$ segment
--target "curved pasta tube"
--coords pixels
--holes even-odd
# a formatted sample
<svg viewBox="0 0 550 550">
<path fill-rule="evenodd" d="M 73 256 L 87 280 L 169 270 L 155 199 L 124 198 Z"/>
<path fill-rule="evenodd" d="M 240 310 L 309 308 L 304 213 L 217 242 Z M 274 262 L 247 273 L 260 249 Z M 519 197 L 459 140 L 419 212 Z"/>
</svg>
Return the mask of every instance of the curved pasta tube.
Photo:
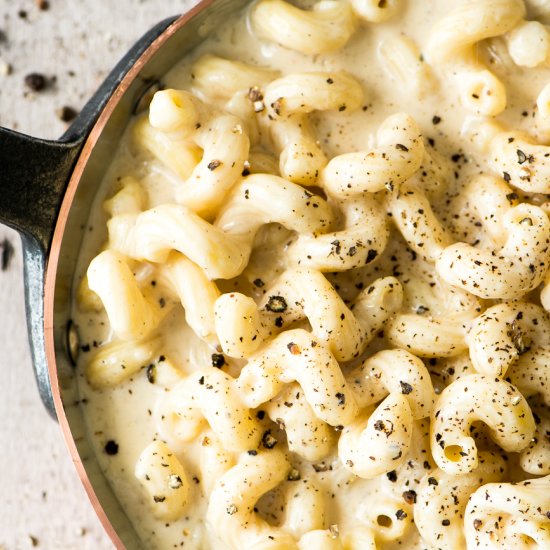
<svg viewBox="0 0 550 550">
<path fill-rule="evenodd" d="M 150 106 L 149 121 L 154 128 L 166 132 L 182 131 L 187 133 L 187 137 L 202 149 L 202 158 L 183 183 L 176 187 L 176 201 L 186 206 L 203 217 L 210 218 L 216 214 L 227 193 L 241 176 L 249 151 L 249 139 L 243 129 L 242 122 L 236 116 L 205 114 L 206 108 L 191 93 L 172 90 L 161 90 L 155 94 Z"/>
<path fill-rule="evenodd" d="M 326 457 L 335 446 L 336 438 L 334 430 L 327 424 L 319 419 L 307 401 L 299 385 L 295 384 L 288 384 L 276 398 L 266 403 L 263 407 L 271 419 L 278 424 L 279 428 L 285 431 L 289 450 L 310 461 L 317 461 Z"/>
<path fill-rule="evenodd" d="M 88 268 L 87 275 L 89 288 L 99 296 L 105 308 L 112 329 L 117 336 L 124 340 L 136 340 L 145 338 L 157 327 L 162 317 L 161 308 L 155 303 L 145 297 L 128 265 L 127 260 L 123 255 L 113 250 L 105 250 L 93 259 Z"/>
<path fill-rule="evenodd" d="M 392 188 L 398 186 L 413 175 L 421 166 L 424 153 L 424 146 L 419 128 L 413 118 L 403 113 L 397 113 L 387 118 L 380 126 L 377 133 L 378 147 L 368 152 L 348 153 L 334 157 L 322 172 L 320 182 L 328 194 L 340 198 L 348 198 L 368 192 L 376 192 L 386 188 Z"/>
<path fill-rule="evenodd" d="M 155 417 L 159 432 L 163 438 L 175 445 L 195 438 L 207 422 L 225 448 L 232 451 L 256 450 L 262 435 L 260 424 L 251 414 L 249 408 L 242 403 L 234 379 L 219 369 L 209 368 L 196 371 L 162 396 L 155 410 Z"/>
<path fill-rule="evenodd" d="M 499 481 L 503 478 L 506 467 L 506 463 L 503 458 L 494 452 L 482 451 L 479 455 L 479 466 L 471 472 L 460 476 L 450 475 L 438 469 L 425 474 L 416 491 L 416 500 L 414 508 L 414 518 L 415 524 L 425 544 L 443 550 L 460 550 L 466 547 L 466 541 L 464 535 L 464 514 L 469 497 L 477 489 L 484 484 Z"/>
<path fill-rule="evenodd" d="M 225 294 L 218 299 L 215 306 L 215 320 L 217 333 L 225 354 L 236 357 L 247 357 L 261 346 L 266 339 L 297 321 L 307 318 L 312 326 L 312 333 L 327 346 L 337 360 L 345 361 L 356 357 L 401 305 L 402 291 L 399 282 L 391 277 L 377 280 L 357 297 L 351 312 L 329 281 L 319 271 L 307 269 L 291 269 L 284 272 L 266 292 L 259 306 L 250 298 L 238 293 Z"/>
<path fill-rule="evenodd" d="M 201 474 L 200 481 L 204 495 L 209 496 L 218 480 L 231 468 L 236 465 L 236 454 L 226 449 L 218 437 L 212 431 L 207 431 L 203 436 L 201 441 L 199 466 Z"/>
<path fill-rule="evenodd" d="M 357 414 L 357 407 L 353 393 L 348 386 L 338 363 L 334 357 L 313 335 L 302 329 L 287 330 L 278 336 L 257 354 L 253 356 L 241 371 L 238 383 L 244 403 L 252 408 L 259 406 L 277 395 L 286 384 L 296 381 L 302 388 L 305 398 L 320 419 L 333 426 L 349 424 Z"/>
<path fill-rule="evenodd" d="M 434 91 L 437 85 L 430 68 L 421 55 L 415 42 L 406 36 L 395 36 L 381 40 L 377 50 L 377 55 L 381 65 L 387 75 L 399 85 L 401 89 L 406 89 L 414 94 L 418 98 L 423 98 Z M 385 2 L 386 6 L 398 6 L 398 0 L 391 2 Z M 379 0 L 375 2 L 367 0 L 368 4 L 380 4 Z M 357 4 L 363 0 L 355 0 Z"/>
<path fill-rule="evenodd" d="M 196 133 L 195 142 L 203 149 L 203 156 L 187 180 L 176 188 L 176 201 L 186 206 L 203 217 L 209 219 L 216 215 L 220 207 L 225 201 L 227 194 L 241 177 L 249 151 L 249 138 L 245 133 L 240 119 L 231 115 L 222 115 L 204 123 Z"/>
<path fill-rule="evenodd" d="M 311 531 L 324 529 L 327 512 L 326 514 L 325 496 L 324 492 L 313 480 L 305 478 L 298 481 L 289 481 L 286 485 L 283 496 L 283 499 L 285 503 L 284 518 L 280 525 L 282 529 L 298 539 L 305 534 Z"/>
<path fill-rule="evenodd" d="M 478 114 L 492 116 L 499 114 L 506 107 L 506 91 L 499 79 L 479 62 L 475 49 L 476 44 L 485 39 L 502 35 L 513 29 L 525 16 L 525 6 L 521 0 L 483 0 L 475 2 L 469 2 L 454 9 L 435 24 L 426 49 L 426 56 L 431 64 L 449 67 L 454 65 L 452 73 L 459 79 L 460 95 L 465 106 Z"/>
<path fill-rule="evenodd" d="M 492 483 L 484 485 L 471 495 L 466 510 L 464 526 L 468 547 L 485 549 L 512 548 L 520 550 L 531 548 L 543 549 L 550 547 L 550 523 L 548 497 L 550 486 L 550 475 L 542 478 L 528 480 L 517 483 Z"/>
<path fill-rule="evenodd" d="M 394 277 L 389 276 L 377 279 L 358 295 L 351 307 L 352 312 L 365 332 L 365 338 L 367 344 L 382 330 L 401 307 L 403 300 L 403 289 L 400 282 Z"/>
<path fill-rule="evenodd" d="M 535 431 L 535 423 L 530 408 L 522 394 L 512 385 L 504 381 L 478 374 L 460 378 L 452 383 L 441 393 L 436 402 L 435 413 L 432 417 L 430 435 L 432 454 L 437 464 L 445 473 L 455 475 L 471 472 L 478 466 L 478 451 L 474 440 L 470 435 L 470 426 L 477 421 L 481 421 L 488 425 L 490 438 L 507 452 L 519 452 L 527 446 Z"/>
<path fill-rule="evenodd" d="M 234 60 L 229 60 L 210 54 L 204 54 L 191 66 L 191 73 L 193 77 L 193 86 L 199 88 L 201 92 L 209 97 L 230 100 L 237 92 L 250 90 L 251 88 L 264 86 L 279 76 L 279 71 L 262 67 L 247 64 Z"/>
<path fill-rule="evenodd" d="M 397 496 L 379 493 L 375 501 L 367 499 L 360 505 L 357 516 L 367 529 L 372 530 L 376 536 L 376 542 L 390 542 L 404 536 L 409 528 L 413 525 L 413 511 L 411 506 L 406 503 L 401 495 Z M 363 550 L 362 546 L 356 550 Z"/>
<path fill-rule="evenodd" d="M 392 17 L 398 11 L 401 6 L 401 0 L 389 0 L 382 2 L 378 0 L 351 0 L 351 2 L 353 9 L 357 15 L 368 22 L 377 23 L 384 21 Z"/>
<path fill-rule="evenodd" d="M 140 455 L 135 467 L 135 475 L 147 493 L 150 507 L 155 517 L 164 521 L 174 521 L 180 518 L 183 514 L 189 499 L 189 483 L 185 468 L 166 444 L 160 441 L 154 441 L 145 448 Z"/>
<path fill-rule="evenodd" d="M 550 358 L 550 346 L 546 345 L 526 352 L 517 359 L 509 368 L 506 374 L 506 379 L 518 388 L 524 396 L 529 397 L 540 394 L 545 404 L 550 407 L 550 373 L 548 369 Z"/>
<path fill-rule="evenodd" d="M 435 262 L 446 247 L 450 245 L 452 241 L 450 236 L 445 230 L 433 212 L 430 202 L 422 190 L 418 189 L 414 184 L 404 183 L 388 198 L 389 208 L 393 221 L 406 241 L 409 247 L 428 261 Z"/>
<path fill-rule="evenodd" d="M 460 354 L 468 349 L 466 338 L 466 327 L 463 322 L 431 318 L 416 314 L 400 313 L 389 323 L 385 334 L 392 346 L 405 349 L 415 355 L 422 357 L 453 357 Z"/>
<path fill-rule="evenodd" d="M 381 351 L 367 359 L 347 376 L 348 383 L 353 390 L 359 407 L 363 408 L 376 403 L 382 399 L 389 393 L 403 394 L 408 402 L 413 419 L 418 420 L 432 415 L 435 399 L 435 395 L 428 370 L 420 359 L 405 350 L 396 349 Z"/>
<path fill-rule="evenodd" d="M 326 165 L 328 161 L 312 129 L 307 116 L 298 113 L 287 117 L 270 120 L 267 124 L 273 147 L 279 155 L 279 169 L 281 176 L 295 183 L 307 186 L 315 184 L 321 171 Z"/>
<path fill-rule="evenodd" d="M 338 455 L 341 461 L 351 472 L 362 478 L 371 479 L 385 472 L 391 471 L 405 460 L 411 443 L 413 417 L 407 398 L 400 393 L 391 393 L 372 413 L 369 411 L 362 414 L 343 430 L 338 441 Z"/>
<path fill-rule="evenodd" d="M 283 117 L 298 113 L 309 113 L 316 110 L 323 111 L 337 110 L 341 112 L 346 111 L 352 111 L 358 109 L 362 104 L 364 97 L 363 89 L 358 81 L 347 73 L 330 71 L 332 72 L 313 72 L 291 73 L 271 82 L 265 87 L 264 100 L 266 106 L 273 117 Z"/>
<path fill-rule="evenodd" d="M 290 465 L 282 452 L 275 449 L 267 452 L 261 452 L 254 456 L 243 454 L 238 463 L 219 479 L 212 492 L 205 518 L 210 529 L 233 550 L 259 549 L 264 550 L 297 550 L 297 545 L 292 536 L 281 529 L 270 525 L 254 511 L 255 504 L 264 494 L 278 486 L 286 477 L 290 469 Z"/>
<path fill-rule="evenodd" d="M 90 360 L 86 366 L 85 375 L 87 380 L 93 387 L 98 389 L 116 386 L 134 375 L 151 362 L 161 346 L 159 339 L 149 339 L 140 342 L 128 341 L 115 341 L 100 347 Z"/>
<path fill-rule="evenodd" d="M 533 414 L 536 424 L 536 430 L 533 439 L 526 448 L 521 451 L 519 461 L 522 470 L 533 475 L 550 475 L 550 416 L 546 407 L 541 406 L 533 409 Z"/>
<path fill-rule="evenodd" d="M 382 254 L 386 246 L 389 235 L 385 213 L 374 196 L 366 196 L 339 202 L 345 220 L 343 229 L 329 233 L 317 234 L 300 234 L 294 242 L 287 249 L 288 260 L 294 265 L 316 269 L 323 272 L 347 271 L 370 263 Z"/>
<path fill-rule="evenodd" d="M 111 246 L 131 257 L 161 263 L 165 262 L 171 250 L 179 251 L 203 269 L 209 279 L 232 278 L 241 273 L 247 265 L 255 235 L 261 226 L 274 221 L 298 232 L 314 232 L 323 230 L 331 221 L 332 215 L 326 202 L 301 188 L 276 176 L 264 174 L 255 174 L 245 178 L 233 190 L 214 225 L 207 222 L 182 205 L 164 204 L 137 215 L 118 216 L 111 219 L 108 223 Z"/>
<path fill-rule="evenodd" d="M 253 9 L 250 16 L 254 30 L 261 38 L 273 41 L 284 47 L 306 54 L 317 54 L 338 50 L 346 44 L 356 29 L 356 20 L 350 5 L 346 2 L 327 0 L 322 0 L 316 3 L 312 10 L 302 10 L 283 0 L 260 0 Z"/>
<path fill-rule="evenodd" d="M 361 103 L 364 95 L 360 84 L 348 74 L 340 72 L 313 72 L 287 75 L 270 83 L 266 86 L 262 104 L 267 108 L 263 119 L 271 139 L 271 144 L 279 155 L 279 164 L 281 175 L 294 182 L 304 185 L 314 185 L 327 162 L 327 158 L 321 148 L 305 114 L 315 110 L 327 111 L 332 110 L 344 111 L 357 109 Z"/>
<path fill-rule="evenodd" d="M 480 373 L 501 378 L 505 375 L 508 369 L 526 352 L 530 352 L 529 358 L 522 360 L 523 366 L 533 361 L 539 347 L 550 346 L 550 317 L 545 310 L 535 304 L 524 302 L 510 302 L 495 305 L 488 309 L 472 323 L 468 338 L 470 357 L 475 369 Z M 543 362 L 547 357 L 547 352 L 544 348 L 541 352 Z M 520 368 L 515 372 L 521 372 Z"/>
<path fill-rule="evenodd" d="M 550 34 L 547 29 L 547 27 L 538 21 L 524 21 L 516 25 L 506 36 L 508 51 L 513 60 L 517 65 L 532 68 L 545 63 L 548 59 L 550 52 Z"/>
<path fill-rule="evenodd" d="M 150 123 L 147 117 L 143 116 L 136 121 L 133 130 L 134 139 L 138 145 L 144 148 L 182 180 L 186 180 L 191 174 L 201 158 L 201 153 L 200 148 L 193 143 L 186 131 L 166 132 L 153 127 Z"/>
<path fill-rule="evenodd" d="M 177 295 L 185 311 L 186 322 L 193 330 L 198 337 L 211 344 L 216 344 L 217 340 L 214 319 L 214 305 L 220 293 L 215 283 L 209 280 L 201 268 L 180 254 L 172 252 L 165 263 L 160 265 L 158 271 Z"/>
<path fill-rule="evenodd" d="M 503 223 L 507 236 L 505 244 L 498 252 L 479 249 L 465 243 L 453 244 L 445 249 L 436 262 L 437 273 L 448 283 L 465 290 L 479 297 L 489 299 L 511 299 L 520 298 L 539 285 L 547 272 L 550 259 L 550 222 L 543 209 L 529 204 L 523 203 L 510 209 L 503 217 Z"/>
<path fill-rule="evenodd" d="M 147 193 L 141 184 L 137 180 L 132 177 L 123 177 L 120 182 L 121 188 L 115 195 L 103 203 L 103 209 L 110 217 L 127 214 L 137 214 L 145 209 L 148 201 Z"/>
<path fill-rule="evenodd" d="M 477 213 L 483 225 L 484 229 L 496 245 L 503 246 L 506 240 L 506 229 L 503 222 L 505 214 L 513 207 L 517 206 L 518 202 L 518 197 L 506 183 L 502 178 L 488 175 L 480 175 L 473 178 L 467 186 L 466 193 L 468 200 L 468 205 L 473 211 Z"/>
<path fill-rule="evenodd" d="M 497 173 L 503 174 L 509 184 L 527 193 L 550 193 L 550 146 L 539 144 L 528 135 L 522 132 L 514 131 L 506 131 L 499 127 L 488 126 L 479 130 L 487 134 L 483 139 L 488 150 L 488 158 L 491 165 Z"/>
</svg>

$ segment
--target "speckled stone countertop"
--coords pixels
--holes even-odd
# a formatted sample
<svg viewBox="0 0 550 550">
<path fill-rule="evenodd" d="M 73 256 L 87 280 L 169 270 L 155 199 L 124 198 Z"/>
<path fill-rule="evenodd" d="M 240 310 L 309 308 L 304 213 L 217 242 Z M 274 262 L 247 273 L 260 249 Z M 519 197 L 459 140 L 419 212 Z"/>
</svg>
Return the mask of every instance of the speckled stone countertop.
<svg viewBox="0 0 550 550">
<path fill-rule="evenodd" d="M 99 550 L 112 548 L 84 493 L 65 447 L 58 425 L 49 418 L 39 399 L 32 371 L 25 325 L 21 251 L 18 234 L 0 225 L 0 419 L 0 550 L 15 550 L 35 547 L 54 550 L 92 549 Z M 82 107 L 112 67 L 139 36 L 161 19 L 185 11 L 197 0 L 0 0 L 0 125 L 40 137 L 55 138 L 63 133 L 71 116 Z M 26 78 L 31 73 L 43 75 L 45 81 Z M 39 88 L 43 82 L 45 87 L 34 92 L 30 87 Z"/>
</svg>

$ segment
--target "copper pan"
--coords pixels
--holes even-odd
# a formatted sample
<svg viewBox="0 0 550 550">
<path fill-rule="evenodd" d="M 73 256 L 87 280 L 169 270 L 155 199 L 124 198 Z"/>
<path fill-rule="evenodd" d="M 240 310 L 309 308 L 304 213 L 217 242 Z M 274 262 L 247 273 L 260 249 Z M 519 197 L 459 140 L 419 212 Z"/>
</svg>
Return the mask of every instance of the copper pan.
<svg viewBox="0 0 550 550">
<path fill-rule="evenodd" d="M 58 141 L 41 140 L 0 127 L 0 222 L 15 228 L 23 240 L 26 306 L 29 338 L 39 392 L 48 412 L 58 420 L 74 464 L 95 510 L 116 548 L 143 548 L 133 527 L 108 484 L 91 449 L 86 433 L 77 387 L 77 375 L 72 361 L 68 343 L 73 277 L 85 225 L 95 193 L 109 163 L 110 157 L 127 123 L 145 95 L 180 58 L 207 37 L 228 15 L 245 6 L 250 0 L 203 0 L 187 13 L 161 22 L 144 35 L 117 65 L 68 130 Z"/>
</svg>

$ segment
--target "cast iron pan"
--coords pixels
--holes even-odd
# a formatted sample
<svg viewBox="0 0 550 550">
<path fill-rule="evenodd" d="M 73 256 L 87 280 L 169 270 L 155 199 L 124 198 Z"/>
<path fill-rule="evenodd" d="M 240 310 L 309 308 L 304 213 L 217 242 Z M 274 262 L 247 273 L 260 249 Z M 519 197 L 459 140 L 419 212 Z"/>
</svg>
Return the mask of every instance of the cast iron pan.
<svg viewBox="0 0 550 550">
<path fill-rule="evenodd" d="M 250 0 L 202 0 L 186 14 L 162 21 L 143 36 L 116 66 L 65 134 L 57 141 L 37 139 L 0 127 L 0 222 L 12 227 L 20 233 L 23 242 L 26 309 L 29 338 L 36 377 L 41 398 L 50 414 L 59 421 L 68 447 L 82 482 L 101 521 L 117 548 L 142 548 L 137 535 L 106 481 L 92 452 L 87 438 L 76 385 L 76 375 L 67 345 L 74 269 L 93 198 L 126 124 L 149 90 L 161 83 L 162 75 L 231 14 L 246 5 Z"/>
</svg>

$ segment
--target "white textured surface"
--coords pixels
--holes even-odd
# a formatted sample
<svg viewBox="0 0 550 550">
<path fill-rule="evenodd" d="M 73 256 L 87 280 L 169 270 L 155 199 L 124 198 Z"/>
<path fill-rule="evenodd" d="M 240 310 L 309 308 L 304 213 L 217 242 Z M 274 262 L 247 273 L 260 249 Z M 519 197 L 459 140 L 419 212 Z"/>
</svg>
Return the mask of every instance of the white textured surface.
<svg viewBox="0 0 550 550">
<path fill-rule="evenodd" d="M 0 271 L 0 514 L 0 550 L 12 550 L 36 547 L 55 550 L 89 549 L 100 550 L 112 548 L 85 495 L 64 445 L 58 425 L 49 418 L 40 402 L 33 377 L 27 340 L 24 312 L 21 250 L 17 234 L 0 225 L 0 242 L 8 238 L 14 246 L 15 254 L 7 271 Z M 57 138 L 67 126 L 57 118 L 56 111 L 65 105 L 80 109 L 115 63 L 139 36 L 160 19 L 183 11 L 196 1 L 187 0 L 51 0 L 48 11 L 40 11 L 32 0 L 0 0 L 0 125 L 41 137 Z M 25 89 L 24 76 L 32 71 L 42 73 L 55 81 L 47 90 L 34 94 Z M 6 63 L 13 67 L 11 74 L 5 75 Z"/>
</svg>

